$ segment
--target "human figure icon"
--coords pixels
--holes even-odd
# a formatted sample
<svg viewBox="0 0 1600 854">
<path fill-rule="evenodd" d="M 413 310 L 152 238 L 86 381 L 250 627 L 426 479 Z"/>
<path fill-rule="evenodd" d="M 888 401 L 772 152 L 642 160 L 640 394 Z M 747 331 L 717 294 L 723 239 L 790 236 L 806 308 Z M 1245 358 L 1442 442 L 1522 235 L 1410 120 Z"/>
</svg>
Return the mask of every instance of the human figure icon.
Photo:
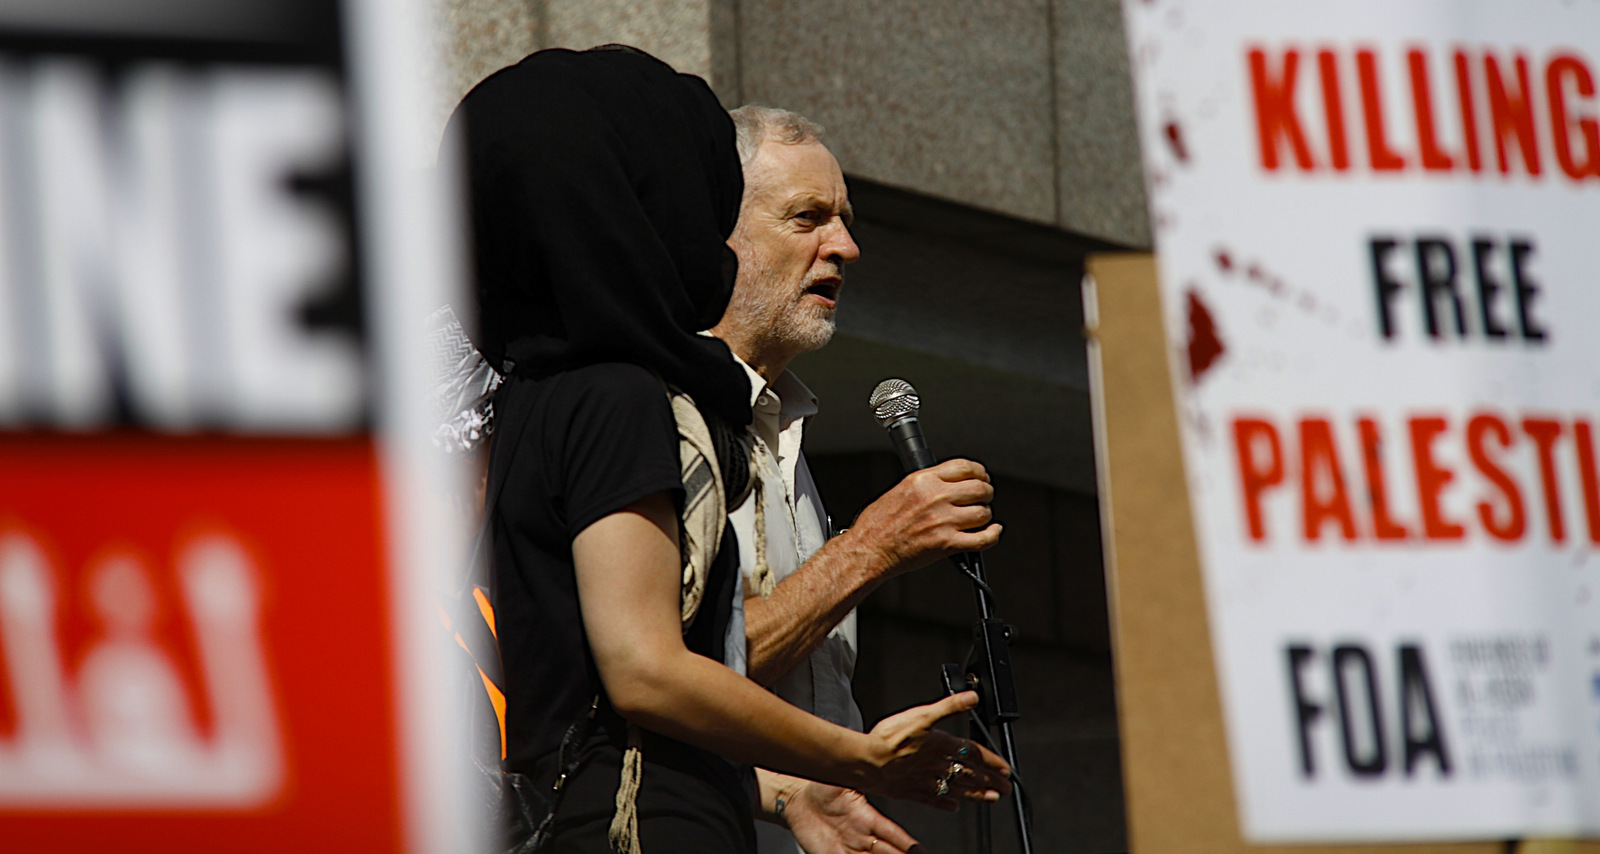
<svg viewBox="0 0 1600 854">
<path fill-rule="evenodd" d="M 94 756 L 107 770 L 171 782 L 192 776 L 202 768 L 204 746 L 194 723 L 190 692 L 178 668 L 156 639 L 158 602 L 144 566 L 133 556 L 119 555 L 98 563 L 89 576 L 91 607 L 102 631 L 83 657 L 78 674 L 79 697 Z"/>
<path fill-rule="evenodd" d="M 187 612 L 199 647 L 201 667 L 215 721 L 212 749 L 218 773 L 212 785 L 242 797 L 274 788 L 281 777 L 283 762 L 261 628 L 261 596 L 251 560 L 235 539 L 217 533 L 195 540 L 179 556 L 179 573 Z"/>
<path fill-rule="evenodd" d="M 71 707 L 58 644 L 56 591 L 44 556 L 30 537 L 14 532 L 0 536 L 0 642 L 16 718 L 15 732 L 8 752 L 16 766 L 55 776 L 72 775 L 80 764 L 71 733 Z"/>
</svg>

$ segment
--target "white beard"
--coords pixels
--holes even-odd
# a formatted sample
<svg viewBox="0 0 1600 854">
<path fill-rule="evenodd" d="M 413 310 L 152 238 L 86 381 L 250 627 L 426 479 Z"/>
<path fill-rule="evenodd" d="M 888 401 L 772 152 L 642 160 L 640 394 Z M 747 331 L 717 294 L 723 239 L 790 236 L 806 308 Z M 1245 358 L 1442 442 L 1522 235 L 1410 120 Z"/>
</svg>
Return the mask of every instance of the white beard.
<svg viewBox="0 0 1600 854">
<path fill-rule="evenodd" d="M 726 312 L 727 316 L 737 318 L 750 340 L 762 349 L 774 349 L 796 354 L 820 349 L 828 343 L 835 331 L 834 311 L 816 306 L 805 300 L 805 289 L 794 291 L 770 280 L 768 271 L 758 271 L 749 287 L 737 288 Z"/>
</svg>

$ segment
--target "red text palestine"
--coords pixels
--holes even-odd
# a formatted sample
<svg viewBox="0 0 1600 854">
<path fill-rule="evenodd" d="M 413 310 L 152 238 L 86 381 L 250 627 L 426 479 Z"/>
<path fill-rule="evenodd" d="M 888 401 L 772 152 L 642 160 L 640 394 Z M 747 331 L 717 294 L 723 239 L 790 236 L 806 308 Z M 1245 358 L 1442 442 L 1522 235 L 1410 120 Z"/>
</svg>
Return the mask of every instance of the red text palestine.
<svg viewBox="0 0 1600 854">
<path fill-rule="evenodd" d="M 1353 542 L 1461 541 L 1474 531 L 1505 543 L 1525 542 L 1541 529 L 1549 542 L 1561 544 L 1571 537 L 1600 545 L 1600 480 L 1597 476 L 1595 430 L 1588 419 L 1551 416 L 1515 418 L 1500 412 L 1482 411 L 1457 419 L 1438 414 L 1416 414 L 1396 424 L 1359 416 L 1342 425 L 1318 415 L 1283 421 L 1268 416 L 1235 418 L 1230 424 L 1248 539 L 1262 544 L 1287 521 L 1302 540 L 1340 539 Z M 1471 508 L 1454 516 L 1446 508 L 1446 494 L 1467 489 Z M 1381 450 L 1386 442 L 1398 443 L 1408 464 L 1391 470 Z M 1410 491 L 1416 510 L 1404 516 L 1394 509 L 1401 490 Z M 1577 485 L 1582 507 L 1563 507 L 1564 483 Z M 1289 519 L 1269 519 L 1269 511 L 1292 513 Z"/>
</svg>

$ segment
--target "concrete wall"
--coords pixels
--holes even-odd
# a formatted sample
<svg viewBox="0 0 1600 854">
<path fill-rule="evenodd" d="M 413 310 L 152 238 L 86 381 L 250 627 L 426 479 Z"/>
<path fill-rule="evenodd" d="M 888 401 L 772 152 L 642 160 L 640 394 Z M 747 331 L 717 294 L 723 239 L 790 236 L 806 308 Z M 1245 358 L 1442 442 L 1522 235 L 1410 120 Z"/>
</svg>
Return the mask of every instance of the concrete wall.
<svg viewBox="0 0 1600 854">
<path fill-rule="evenodd" d="M 438 82 L 435 104 L 436 126 L 442 128 L 452 109 L 472 86 L 497 69 L 513 63 L 541 47 L 543 3 L 532 0 L 435 0 L 435 40 L 441 53 L 444 79 Z"/>
<path fill-rule="evenodd" d="M 940 0 L 741 0 L 738 11 L 742 98 L 799 110 L 830 128 L 829 140 L 848 174 L 1130 246 L 1149 244 L 1132 115 L 1132 100 L 1118 0 Z"/>
<path fill-rule="evenodd" d="M 1129 74 L 1117 0 L 658 0 L 439 0 L 451 78 L 440 101 L 451 103 L 488 72 L 542 46 L 586 47 L 613 41 L 631 43 L 711 82 L 726 104 L 758 102 L 799 110 L 828 127 L 830 144 L 849 175 L 1127 246 L 1146 247 L 1150 240 L 1137 155 Z"/>
<path fill-rule="evenodd" d="M 734 10 L 732 0 L 487 0 L 435 0 L 437 41 L 443 53 L 446 76 L 439 88 L 439 124 L 465 93 L 483 77 L 540 49 L 559 46 L 580 49 L 608 43 L 623 43 L 641 48 L 683 71 L 705 77 L 719 93 L 737 90 Z"/>
</svg>

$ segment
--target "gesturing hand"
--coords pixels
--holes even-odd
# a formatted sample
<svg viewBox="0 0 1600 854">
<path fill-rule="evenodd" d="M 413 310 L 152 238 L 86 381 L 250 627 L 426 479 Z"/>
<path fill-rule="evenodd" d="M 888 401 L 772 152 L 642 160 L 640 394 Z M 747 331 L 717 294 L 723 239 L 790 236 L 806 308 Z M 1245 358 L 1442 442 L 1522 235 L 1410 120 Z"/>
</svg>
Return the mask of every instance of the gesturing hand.
<svg viewBox="0 0 1600 854">
<path fill-rule="evenodd" d="M 982 801 L 993 801 L 1010 792 L 1009 766 L 1003 759 L 972 741 L 954 736 L 934 728 L 941 720 L 975 707 L 978 702 L 977 692 L 967 691 L 947 697 L 936 703 L 913 708 L 884 719 L 870 733 L 886 752 L 886 760 L 879 764 L 881 778 L 868 788 L 891 797 L 911 800 L 953 811 L 959 804 L 958 798 Z"/>
<path fill-rule="evenodd" d="M 916 840 L 896 824 L 877 811 L 860 792 L 817 782 L 808 782 L 795 795 L 784 814 L 790 830 L 806 854 L 911 854 L 922 851 Z"/>
</svg>

